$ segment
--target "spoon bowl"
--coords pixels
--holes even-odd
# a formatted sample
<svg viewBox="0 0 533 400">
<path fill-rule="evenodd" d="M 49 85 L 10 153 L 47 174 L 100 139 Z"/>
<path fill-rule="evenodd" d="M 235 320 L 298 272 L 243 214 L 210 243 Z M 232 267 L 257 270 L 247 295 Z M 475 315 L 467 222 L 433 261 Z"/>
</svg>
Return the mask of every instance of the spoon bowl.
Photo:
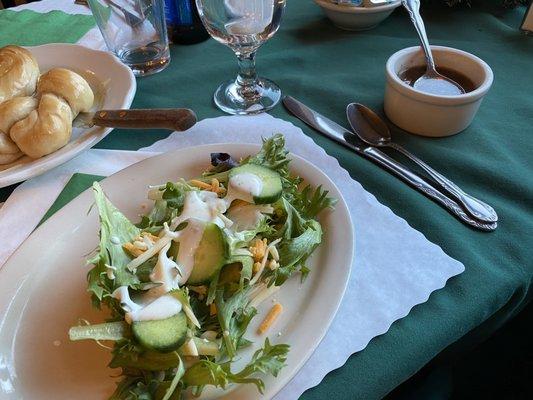
<svg viewBox="0 0 533 400">
<path fill-rule="evenodd" d="M 469 215 L 478 220 L 488 223 L 494 223 L 498 221 L 498 216 L 491 206 L 466 193 L 456 185 L 413 154 L 396 143 L 392 142 L 390 131 L 386 123 L 373 111 L 364 105 L 357 103 L 350 103 L 346 109 L 346 115 L 353 132 L 363 141 L 373 146 L 380 147 L 390 147 L 401 153 L 413 161 L 427 173 L 439 186 L 450 194 L 464 209 Z"/>
<path fill-rule="evenodd" d="M 350 103 L 346 109 L 347 118 L 353 130 L 361 140 L 370 145 L 378 147 L 388 146 L 391 142 L 391 133 L 386 123 L 373 111 L 369 108 L 359 103 Z"/>
<path fill-rule="evenodd" d="M 420 39 L 422 48 L 424 52 L 427 66 L 426 73 L 416 80 L 413 87 L 422 92 L 437 95 L 452 96 L 464 94 L 466 93 L 465 89 L 459 84 L 453 80 L 437 72 L 430 45 L 427 36 L 424 23 L 420 13 L 420 0 L 402 0 L 402 4 L 407 11 Z"/>
<path fill-rule="evenodd" d="M 422 92 L 443 96 L 454 96 L 464 94 L 466 93 L 465 89 L 459 84 L 453 80 L 439 73 L 436 71 L 428 71 L 414 82 L 413 87 Z"/>
</svg>

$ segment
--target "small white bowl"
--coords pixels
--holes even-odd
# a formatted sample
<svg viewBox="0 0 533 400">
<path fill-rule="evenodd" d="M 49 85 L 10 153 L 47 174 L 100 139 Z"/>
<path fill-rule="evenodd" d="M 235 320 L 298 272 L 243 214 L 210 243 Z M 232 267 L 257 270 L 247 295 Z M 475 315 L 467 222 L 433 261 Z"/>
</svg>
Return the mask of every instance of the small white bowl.
<svg viewBox="0 0 533 400">
<path fill-rule="evenodd" d="M 328 18 L 338 27 L 345 30 L 358 31 L 367 30 L 376 26 L 388 17 L 395 9 L 401 5 L 400 0 L 385 5 L 373 7 L 362 7 L 347 5 L 341 5 L 335 4 L 326 0 L 314 0 L 322 9 Z"/>
<path fill-rule="evenodd" d="M 394 124 L 408 132 L 423 136 L 438 137 L 449 136 L 459 133 L 469 126 L 478 110 L 483 98 L 489 90 L 493 81 L 493 73 L 489 65 L 479 58 L 469 53 L 457 49 L 440 46 L 431 46 L 436 65 L 449 68 L 459 72 L 474 83 L 475 90 L 465 94 L 453 96 L 442 96 L 429 94 L 418 91 L 401 80 L 398 75 L 411 67 L 425 65 L 425 59 L 422 49 L 418 46 L 404 49 L 397 52 L 388 59 L 386 66 L 386 84 L 384 106 L 386 115 Z"/>
</svg>

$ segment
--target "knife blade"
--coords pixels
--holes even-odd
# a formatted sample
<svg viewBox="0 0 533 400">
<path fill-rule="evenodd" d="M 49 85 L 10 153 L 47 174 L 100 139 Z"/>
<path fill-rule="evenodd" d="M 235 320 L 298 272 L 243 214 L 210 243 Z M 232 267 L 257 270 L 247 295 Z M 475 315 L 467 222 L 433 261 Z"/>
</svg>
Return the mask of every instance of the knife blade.
<svg viewBox="0 0 533 400">
<path fill-rule="evenodd" d="M 183 108 L 178 108 L 174 109 L 133 109 L 111 110 L 101 110 L 94 112 L 80 113 L 73 122 L 73 125 L 78 127 L 89 128 L 95 125 L 106 127 L 140 129 L 166 129 L 170 130 L 183 131 L 188 129 L 196 123 L 197 119 L 195 114 L 192 110 Z"/>
<path fill-rule="evenodd" d="M 497 223 L 486 223 L 472 218 L 463 210 L 459 204 L 445 194 L 441 192 L 427 181 L 417 174 L 380 150 L 367 145 L 355 136 L 352 132 L 333 121 L 313 110 L 291 96 L 285 96 L 283 99 L 284 106 L 295 116 L 325 136 L 348 148 L 358 154 L 372 161 L 410 185 L 411 186 L 443 207 L 462 222 L 480 230 L 487 231 L 494 231 L 497 227 Z"/>
</svg>

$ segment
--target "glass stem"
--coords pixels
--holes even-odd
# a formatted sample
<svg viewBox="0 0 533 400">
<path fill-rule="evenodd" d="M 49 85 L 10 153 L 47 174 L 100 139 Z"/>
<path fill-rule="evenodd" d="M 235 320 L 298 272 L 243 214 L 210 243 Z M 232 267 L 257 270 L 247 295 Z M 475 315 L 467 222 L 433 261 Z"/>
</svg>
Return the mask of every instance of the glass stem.
<svg viewBox="0 0 533 400">
<path fill-rule="evenodd" d="M 236 82 L 239 87 L 240 95 L 251 101 L 261 96 L 257 90 L 257 80 L 258 80 L 255 67 L 255 51 L 252 52 L 240 53 L 237 54 L 239 67 L 239 71 Z"/>
</svg>

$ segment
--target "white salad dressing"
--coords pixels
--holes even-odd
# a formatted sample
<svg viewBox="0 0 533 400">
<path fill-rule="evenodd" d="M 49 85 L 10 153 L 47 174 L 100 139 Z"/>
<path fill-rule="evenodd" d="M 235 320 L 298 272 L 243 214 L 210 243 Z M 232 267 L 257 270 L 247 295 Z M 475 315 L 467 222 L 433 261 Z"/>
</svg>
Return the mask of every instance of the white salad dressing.
<svg viewBox="0 0 533 400">
<path fill-rule="evenodd" d="M 257 175 L 250 173 L 242 173 L 232 176 L 229 180 L 227 194 L 224 199 L 228 208 L 233 200 L 239 199 L 253 204 L 253 197 L 260 195 L 263 189 L 263 184 L 261 180 Z"/>
<path fill-rule="evenodd" d="M 128 313 L 136 312 L 142 308 L 141 306 L 131 300 L 128 289 L 128 286 L 121 286 L 115 290 L 112 294 L 113 297 L 119 301 L 123 309 Z"/>
<path fill-rule="evenodd" d="M 125 320 L 129 323 L 140 321 L 156 320 L 165 319 L 177 314 L 182 310 L 182 303 L 171 295 L 164 295 L 148 301 L 147 304 L 142 305 L 135 302 L 130 298 L 128 286 L 122 286 L 113 291 L 113 297 L 119 300 L 124 310 L 126 311 Z M 150 299 L 150 295 L 145 298 Z"/>
<path fill-rule="evenodd" d="M 175 218 L 173 220 L 170 227 L 171 230 L 175 230 L 180 224 L 192 218 L 204 222 L 212 222 L 221 227 L 225 226 L 224 221 L 218 216 L 226 211 L 227 207 L 224 199 L 219 199 L 216 193 L 208 191 L 188 191 L 185 196 L 184 206 L 181 214 Z"/>
<path fill-rule="evenodd" d="M 255 229 L 264 217 L 264 214 L 270 214 L 274 211 L 271 205 L 240 204 L 231 207 L 227 213 L 227 217 L 234 223 L 231 227 L 232 231 L 239 232 L 245 230 Z"/>
<path fill-rule="evenodd" d="M 116 271 L 116 268 L 110 265 L 106 264 L 105 263 L 106 271 L 106 277 L 107 275 L 108 279 L 113 280 L 115 279 L 115 276 L 114 271 Z"/>
<path fill-rule="evenodd" d="M 254 228 L 265 214 L 273 211 L 272 207 L 250 204 L 234 206 L 227 217 L 223 215 L 234 200 L 242 200 L 253 204 L 253 197 L 259 195 L 263 188 L 262 182 L 258 176 L 250 173 L 241 173 L 230 178 L 226 198 L 220 199 L 216 193 L 209 191 L 188 191 L 185 196 L 184 205 L 181 214 L 172 220 L 170 227 L 165 225 L 157 242 L 153 244 L 148 238 L 143 238 L 143 244 L 148 250 L 127 265 L 136 267 L 154 255 L 158 253 L 158 260 L 150 276 L 150 280 L 159 285 L 148 290 L 143 297 L 144 301 L 142 305 L 131 300 L 127 286 L 118 287 L 112 295 L 119 300 L 126 313 L 126 322 L 163 319 L 168 318 L 180 312 L 183 307 L 179 301 L 167 293 L 185 283 L 191 275 L 194 264 L 194 256 L 202 238 L 206 223 L 214 223 L 222 228 L 233 226 L 234 231 Z M 166 255 L 173 241 L 179 243 L 179 248 L 177 259 L 173 260 Z M 187 226 L 176 233 L 175 228 L 187 221 Z M 109 268 L 109 274 L 114 271 Z"/>
<path fill-rule="evenodd" d="M 182 309 L 182 303 L 171 295 L 164 295 L 157 298 L 153 301 L 137 311 L 128 313 L 126 315 L 126 320 L 129 322 L 139 321 L 158 320 L 169 318 L 179 313 Z"/>
<path fill-rule="evenodd" d="M 180 267 L 181 275 L 179 278 L 179 284 L 182 285 L 187 281 L 191 274 L 194 266 L 194 256 L 202 238 L 205 226 L 205 222 L 200 221 L 196 219 L 189 219 L 187 227 L 181 231 L 179 237 L 174 241 L 179 242 L 179 249 L 177 261 Z"/>
<path fill-rule="evenodd" d="M 162 284 L 149 290 L 149 295 L 155 297 L 160 296 L 174 289 L 178 288 L 178 265 L 172 259 L 168 258 L 167 253 L 172 243 L 168 243 L 158 254 L 158 260 L 150 276 L 150 280 L 155 283 L 159 283 Z"/>
</svg>

